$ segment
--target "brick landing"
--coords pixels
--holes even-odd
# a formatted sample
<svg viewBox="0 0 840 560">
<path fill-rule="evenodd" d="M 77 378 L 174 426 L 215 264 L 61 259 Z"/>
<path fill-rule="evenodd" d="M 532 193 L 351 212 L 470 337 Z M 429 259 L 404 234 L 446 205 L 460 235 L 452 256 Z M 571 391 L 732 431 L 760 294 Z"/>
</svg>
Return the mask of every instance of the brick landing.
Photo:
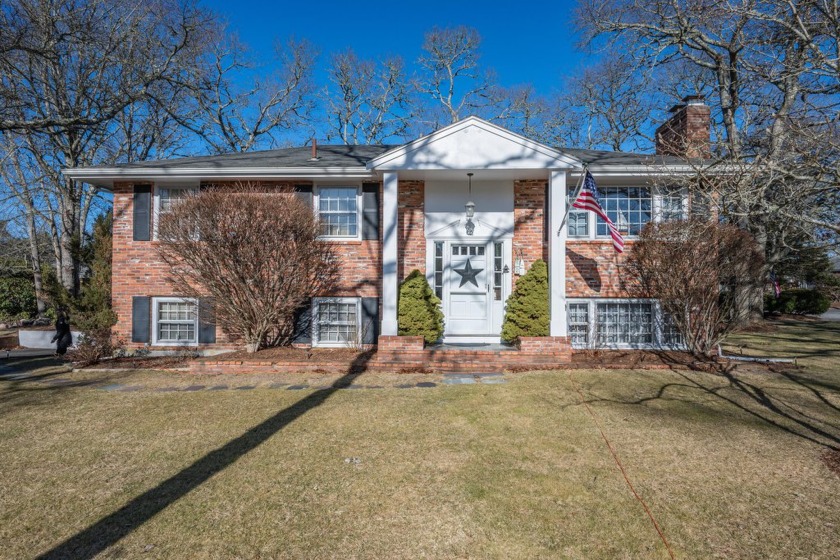
<svg viewBox="0 0 840 560">
<path fill-rule="evenodd" d="M 431 373 L 478 373 L 562 368 L 571 362 L 571 348 L 567 339 L 563 337 L 535 337 L 523 338 L 519 349 L 461 349 L 429 347 L 424 349 L 422 337 L 380 336 L 378 349 L 369 359 L 358 361 L 354 364 L 342 363 L 328 363 L 312 360 L 276 361 L 224 360 L 224 356 L 192 361 L 189 366 L 191 373 L 288 373 L 305 372 L 328 373 L 346 373 L 351 370 L 408 373 L 426 372 Z"/>
</svg>

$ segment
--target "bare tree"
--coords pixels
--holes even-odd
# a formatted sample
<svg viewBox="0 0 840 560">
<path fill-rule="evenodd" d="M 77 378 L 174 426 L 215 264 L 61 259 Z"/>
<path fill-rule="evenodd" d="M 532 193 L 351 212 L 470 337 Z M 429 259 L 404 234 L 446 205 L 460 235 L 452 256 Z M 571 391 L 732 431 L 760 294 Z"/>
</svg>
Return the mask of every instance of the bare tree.
<svg viewBox="0 0 840 560">
<path fill-rule="evenodd" d="M 500 92 L 494 85 L 493 73 L 480 68 L 479 57 L 480 35 L 475 29 L 463 26 L 451 28 L 434 28 L 425 34 L 423 48 L 424 54 L 417 60 L 422 72 L 414 81 L 417 92 L 431 99 L 433 104 L 428 110 L 425 123 L 435 130 L 448 124 L 456 122 L 469 114 L 482 114 L 487 110 L 497 106 L 500 100 Z"/>
<path fill-rule="evenodd" d="M 146 99 L 153 90 L 167 87 L 204 45 L 198 40 L 211 17 L 192 3 L 162 0 L 139 4 L 123 0 L 13 0 L 0 7 L 0 112 L 0 126 L 7 138 L 3 148 L 15 152 L 17 184 L 20 202 L 31 215 L 27 220 L 31 223 L 36 212 L 41 216 L 53 239 L 57 272 L 63 286 L 76 295 L 79 287 L 79 249 L 91 209 L 100 203 L 95 189 L 62 176 L 61 168 L 110 162 L 124 150 L 113 144 L 118 122 L 134 104 Z M 29 187 L 34 184 L 41 188 L 36 194 Z"/>
<path fill-rule="evenodd" d="M 760 280 L 763 257 L 761 249 L 748 233 L 732 225 L 700 220 L 684 222 L 651 223 L 646 226 L 639 238 L 631 247 L 627 260 L 628 278 L 626 288 L 632 297 L 657 297 L 665 313 L 682 335 L 688 349 L 697 356 L 708 357 L 712 355 L 720 341 L 738 325 L 737 312 L 745 303 L 737 300 L 748 292 L 740 288 L 742 284 Z"/>
<path fill-rule="evenodd" d="M 214 33 L 215 38 L 209 47 L 210 51 L 199 58 L 179 82 L 179 86 L 189 93 L 190 106 L 185 110 L 172 110 L 169 115 L 202 140 L 212 152 L 219 153 L 248 151 L 260 146 L 277 144 L 279 133 L 291 130 L 305 122 L 313 105 L 311 75 L 316 55 L 313 46 L 304 41 L 289 40 L 286 46 L 278 43 L 275 48 L 277 73 L 263 77 L 254 64 L 248 60 L 245 47 L 226 28 L 220 27 Z M 244 88 L 240 85 L 251 74 L 257 75 L 250 87 Z"/>
<path fill-rule="evenodd" d="M 336 259 L 330 244 L 320 239 L 319 223 L 309 207 L 291 193 L 252 184 L 240 184 L 233 187 L 208 188 L 180 202 L 173 210 L 162 217 L 159 226 L 159 252 L 162 259 L 171 269 L 170 281 L 176 293 L 188 297 L 213 297 L 216 320 L 231 338 L 244 341 L 250 350 L 290 342 L 293 332 L 295 313 L 309 297 L 331 291 L 336 281 Z"/>
<path fill-rule="evenodd" d="M 609 48 L 631 53 L 650 67 L 662 69 L 676 62 L 713 84 L 713 114 L 719 117 L 720 131 L 713 152 L 719 162 L 705 176 L 718 190 L 712 200 L 720 202 L 719 214 L 751 233 L 767 255 L 764 274 L 791 249 L 784 239 L 801 233 L 815 237 L 830 231 L 836 238 L 840 233 L 840 183 L 835 169 L 840 158 L 836 115 L 840 102 L 840 77 L 836 44 L 838 1 L 832 0 L 799 3 L 785 1 L 717 3 L 653 0 L 613 0 L 603 3 L 580 3 L 577 21 L 591 43 L 605 37 Z M 750 316 L 757 319 L 761 312 L 761 289 L 752 289 Z"/>
<path fill-rule="evenodd" d="M 328 138 L 336 137 L 346 144 L 366 143 L 370 144 L 383 143 L 388 139 L 404 137 L 411 118 L 409 96 L 403 62 L 400 57 L 385 58 L 379 65 L 373 61 L 359 59 L 351 49 L 332 56 L 327 74 L 332 85 L 325 88 L 322 97 L 326 103 Z"/>
</svg>

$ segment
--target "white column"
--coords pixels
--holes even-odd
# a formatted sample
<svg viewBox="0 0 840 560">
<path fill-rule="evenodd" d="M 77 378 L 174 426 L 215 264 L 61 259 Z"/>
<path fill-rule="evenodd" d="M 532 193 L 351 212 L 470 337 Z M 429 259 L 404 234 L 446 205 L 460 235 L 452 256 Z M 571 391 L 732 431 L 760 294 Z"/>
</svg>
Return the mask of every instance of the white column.
<svg viewBox="0 0 840 560">
<path fill-rule="evenodd" d="M 566 291 L 566 248 L 567 228 L 559 229 L 566 210 L 566 194 L 567 188 L 565 171 L 550 170 L 549 179 L 549 236 L 549 278 L 550 300 L 550 336 L 567 336 Z"/>
<path fill-rule="evenodd" d="M 398 335 L 397 310 L 398 288 L 397 272 L 398 230 L 398 177 L 396 172 L 385 172 L 383 176 L 383 213 L 382 220 L 383 234 L 382 257 L 382 313 L 380 334 L 385 335 Z"/>
</svg>

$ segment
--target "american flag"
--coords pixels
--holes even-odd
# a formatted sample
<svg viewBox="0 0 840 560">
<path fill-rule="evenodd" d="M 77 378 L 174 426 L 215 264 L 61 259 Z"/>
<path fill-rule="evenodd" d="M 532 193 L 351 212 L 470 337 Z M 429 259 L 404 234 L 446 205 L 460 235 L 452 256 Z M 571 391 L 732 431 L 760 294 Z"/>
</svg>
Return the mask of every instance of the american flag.
<svg viewBox="0 0 840 560">
<path fill-rule="evenodd" d="M 603 209 L 600 203 L 600 199 L 595 181 L 591 174 L 587 169 L 581 189 L 572 207 L 593 212 L 606 222 L 615 250 L 619 253 L 623 253 L 624 247 L 624 240 L 618 229 Z"/>
</svg>

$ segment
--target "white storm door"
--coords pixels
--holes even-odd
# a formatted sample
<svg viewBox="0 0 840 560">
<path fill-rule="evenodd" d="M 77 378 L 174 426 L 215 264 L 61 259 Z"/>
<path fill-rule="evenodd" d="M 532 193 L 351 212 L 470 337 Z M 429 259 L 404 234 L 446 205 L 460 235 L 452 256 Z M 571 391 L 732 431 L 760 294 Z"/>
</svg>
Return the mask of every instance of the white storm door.
<svg viewBox="0 0 840 560">
<path fill-rule="evenodd" d="M 488 253 L 486 244 L 459 244 L 451 243 L 448 248 L 449 265 L 446 269 L 445 289 L 447 293 L 445 299 L 447 307 L 445 311 L 446 331 L 447 335 L 485 335 L 491 332 L 490 287 L 489 281 L 492 268 L 492 262 Z"/>
</svg>

